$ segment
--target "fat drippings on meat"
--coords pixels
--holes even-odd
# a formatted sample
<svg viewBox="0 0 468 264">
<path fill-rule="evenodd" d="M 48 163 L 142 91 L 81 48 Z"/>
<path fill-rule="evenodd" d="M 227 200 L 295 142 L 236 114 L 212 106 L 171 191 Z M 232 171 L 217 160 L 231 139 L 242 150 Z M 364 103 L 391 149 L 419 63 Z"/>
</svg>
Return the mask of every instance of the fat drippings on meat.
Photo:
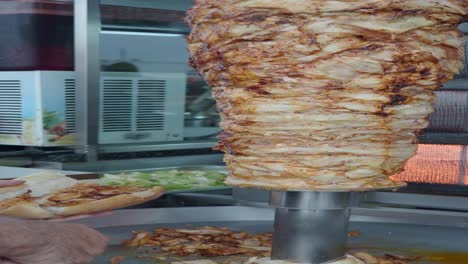
<svg viewBox="0 0 468 264">
<path fill-rule="evenodd" d="M 318 0 L 196 0 L 194 6 L 189 12 L 187 20 L 193 30 L 188 38 L 192 63 L 211 86 L 222 118 L 218 149 L 224 151 L 229 175 L 227 183 L 231 185 L 281 189 L 329 190 L 354 190 L 386 187 L 396 185 L 388 177 L 402 170 L 406 161 L 415 154 L 417 134 L 428 125 L 428 116 L 432 111 L 433 91 L 452 78 L 461 68 L 463 35 L 456 28 L 468 11 L 468 3 L 464 0 L 352 0 L 340 1 Z"/>
</svg>

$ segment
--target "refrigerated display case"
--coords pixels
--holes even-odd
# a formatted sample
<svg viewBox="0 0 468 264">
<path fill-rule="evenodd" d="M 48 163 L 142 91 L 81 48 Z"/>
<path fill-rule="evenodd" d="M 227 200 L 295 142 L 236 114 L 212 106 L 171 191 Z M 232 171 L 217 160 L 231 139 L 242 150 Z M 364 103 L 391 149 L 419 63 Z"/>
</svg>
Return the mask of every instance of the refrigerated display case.
<svg viewBox="0 0 468 264">
<path fill-rule="evenodd" d="M 164 3 L 159 3 L 153 8 L 134 6 L 117 6 L 112 1 L 100 7 L 99 51 L 99 58 L 95 58 L 102 75 L 93 91 L 100 90 L 95 96 L 101 99 L 95 103 L 100 106 L 96 127 L 101 127 L 92 133 L 98 133 L 97 145 L 110 147 L 107 152 L 112 152 L 112 147 L 122 146 L 116 152 L 132 151 L 144 144 L 144 148 L 149 149 L 148 143 L 186 142 L 192 140 L 211 141 L 219 130 L 217 126 L 218 117 L 209 88 L 196 72 L 188 64 L 188 56 L 184 36 L 189 31 L 183 20 L 185 13 L 180 10 L 158 9 L 158 5 L 164 7 Z M 79 113 L 79 94 L 84 90 L 77 87 L 74 58 L 74 21 L 72 1 L 0 1 L 0 30 L 7 44 L 0 50 L 0 82 L 2 89 L 1 103 L 10 107 L 1 109 L 0 132 L 1 144 L 44 147 L 71 146 L 78 145 L 75 128 L 80 129 L 88 124 L 76 126 L 80 119 L 75 117 L 75 111 Z M 40 96 L 42 101 L 34 101 Z"/>
</svg>

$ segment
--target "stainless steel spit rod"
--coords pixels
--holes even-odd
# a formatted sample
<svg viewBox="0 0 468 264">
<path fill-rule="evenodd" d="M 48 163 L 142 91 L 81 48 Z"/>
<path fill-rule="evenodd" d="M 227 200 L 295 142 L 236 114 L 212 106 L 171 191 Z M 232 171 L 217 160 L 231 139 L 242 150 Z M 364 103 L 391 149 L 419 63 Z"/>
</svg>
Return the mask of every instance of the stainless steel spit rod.
<svg viewBox="0 0 468 264">
<path fill-rule="evenodd" d="M 277 260 L 285 260 L 304 263 L 320 264 L 339 259 L 345 256 L 349 218 L 350 212 L 351 193 L 347 192 L 310 192 L 288 191 L 271 191 L 270 205 L 276 208 L 274 226 L 272 253 L 272 259 Z"/>
</svg>

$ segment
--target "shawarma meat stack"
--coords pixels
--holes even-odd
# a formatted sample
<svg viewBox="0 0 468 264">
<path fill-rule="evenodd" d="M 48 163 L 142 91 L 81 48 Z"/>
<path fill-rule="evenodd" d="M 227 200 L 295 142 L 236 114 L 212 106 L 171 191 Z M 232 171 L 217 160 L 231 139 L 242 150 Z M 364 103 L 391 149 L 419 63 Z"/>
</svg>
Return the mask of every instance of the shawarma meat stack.
<svg viewBox="0 0 468 264">
<path fill-rule="evenodd" d="M 227 183 L 234 186 L 295 190 L 360 190 L 390 187 L 400 185 L 388 177 L 401 171 L 405 163 L 416 151 L 416 135 L 427 126 L 434 99 L 433 91 L 452 78 L 462 68 L 463 34 L 456 29 L 462 19 L 468 12 L 468 0 L 350 0 L 342 1 L 320 0 L 196 0 L 186 20 L 192 28 L 188 41 L 192 64 L 213 88 L 213 95 L 222 118 L 218 149 L 224 151 L 229 175 Z"/>
</svg>

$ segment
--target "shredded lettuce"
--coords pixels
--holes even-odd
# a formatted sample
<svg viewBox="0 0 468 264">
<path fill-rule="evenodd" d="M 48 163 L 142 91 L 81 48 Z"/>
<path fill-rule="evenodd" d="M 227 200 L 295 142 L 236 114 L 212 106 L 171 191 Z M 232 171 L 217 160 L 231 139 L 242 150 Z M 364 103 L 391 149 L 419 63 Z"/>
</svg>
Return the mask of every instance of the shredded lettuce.
<svg viewBox="0 0 468 264">
<path fill-rule="evenodd" d="M 111 185 L 129 185 L 148 188 L 156 186 L 161 186 L 169 191 L 198 189 L 214 187 L 222 187 L 227 174 L 224 172 L 205 170 L 157 170 L 159 171 L 147 172 L 138 172 L 109 174 L 104 174 L 101 180 L 104 184 Z"/>
</svg>

